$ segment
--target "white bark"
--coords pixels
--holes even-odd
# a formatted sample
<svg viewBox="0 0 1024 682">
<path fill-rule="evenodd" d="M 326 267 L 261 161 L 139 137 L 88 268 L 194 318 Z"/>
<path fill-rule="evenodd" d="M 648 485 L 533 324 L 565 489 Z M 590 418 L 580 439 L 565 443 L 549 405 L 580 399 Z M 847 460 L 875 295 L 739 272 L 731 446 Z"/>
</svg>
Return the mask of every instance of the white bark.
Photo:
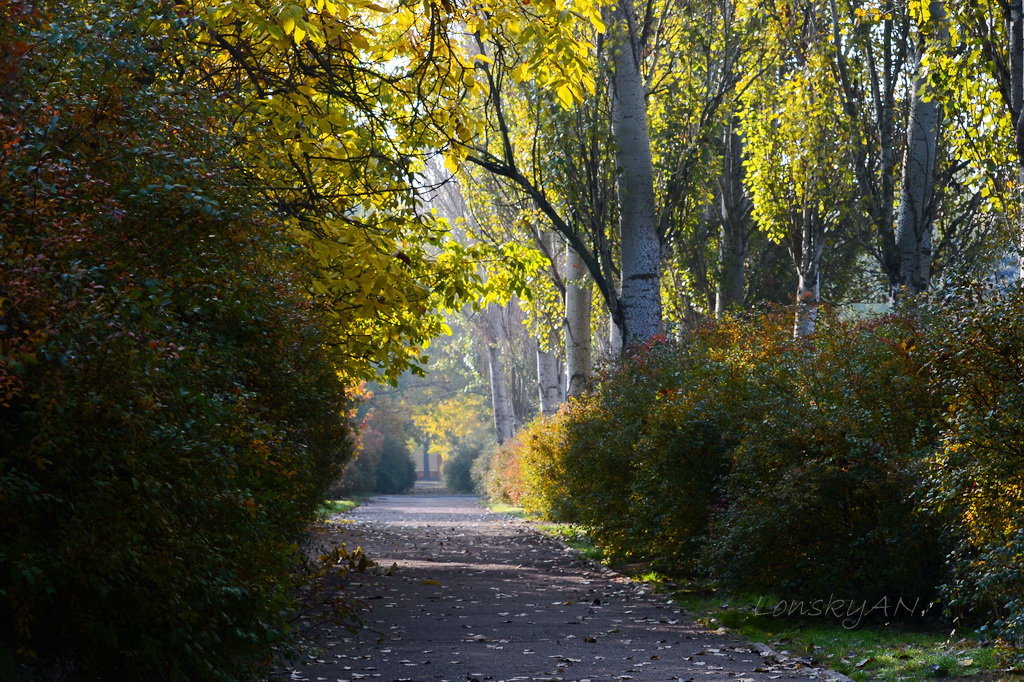
<svg viewBox="0 0 1024 682">
<path fill-rule="evenodd" d="M 922 37 L 917 49 L 917 75 L 908 119 L 907 142 L 895 235 L 896 244 L 899 257 L 899 276 L 893 296 L 898 297 L 903 291 L 914 295 L 927 291 L 930 281 L 932 258 L 932 229 L 935 211 L 935 194 L 939 130 L 942 111 L 940 104 L 932 97 L 921 63 L 926 39 Z M 941 31 L 945 21 L 944 6 L 940 0 L 930 2 L 931 24 Z"/>
<path fill-rule="evenodd" d="M 814 333 L 820 302 L 820 261 L 824 246 L 824 227 L 814 210 L 805 211 L 798 264 L 798 285 L 796 299 L 796 310 L 794 328 L 794 337 L 799 338 L 809 337 Z"/>
<path fill-rule="evenodd" d="M 1017 239 L 1017 251 L 1015 258 L 1017 267 L 1014 274 L 1017 281 L 1024 281 L 1024 229 L 1019 229 Z M 1021 162 L 1021 166 L 1018 172 L 1018 192 L 1019 200 L 1024 204 L 1024 162 Z"/>
<path fill-rule="evenodd" d="M 1015 142 L 1022 178 L 1024 178 L 1024 3 L 1020 0 L 1011 0 L 1004 10 L 1007 21 L 1008 78 L 1010 93 L 1009 108 L 1014 119 Z M 1024 242 L 1019 247 L 1019 278 L 1024 280 Z"/>
<path fill-rule="evenodd" d="M 592 287 L 586 268 L 578 254 L 569 249 L 567 255 L 565 306 L 566 382 L 566 397 L 577 397 L 590 380 L 593 365 L 590 322 L 592 301 Z"/>
<path fill-rule="evenodd" d="M 553 331 L 549 336 L 547 349 L 546 351 L 538 341 L 537 352 L 537 370 L 540 405 L 541 412 L 546 415 L 555 414 L 564 399 L 563 394 L 559 359 L 556 352 L 557 336 Z"/>
<path fill-rule="evenodd" d="M 930 279 L 932 248 L 932 226 L 934 214 L 934 195 L 939 113 L 939 107 L 936 102 L 923 100 L 920 96 L 914 96 L 908 128 L 908 144 L 903 175 L 901 198 L 897 216 L 896 239 L 900 260 L 899 288 L 913 294 L 927 291 Z"/>
<path fill-rule="evenodd" d="M 614 316 L 610 316 L 609 325 L 609 331 L 607 340 L 608 356 L 613 357 L 621 355 L 624 349 L 624 343 L 622 333 L 620 328 L 616 322 Z"/>
<path fill-rule="evenodd" d="M 496 304 L 490 304 L 485 311 L 485 338 L 487 349 L 487 355 L 496 440 L 499 445 L 511 439 L 516 431 L 516 418 L 507 387 L 507 379 L 500 348 L 501 331 L 500 310 Z"/>
<path fill-rule="evenodd" d="M 653 179 L 653 168 L 648 124 L 646 90 L 641 71 L 640 58 L 642 46 L 632 0 L 621 0 L 615 11 L 610 28 L 613 70 L 612 85 L 612 112 L 613 134 L 616 145 L 617 185 L 619 201 L 622 269 L 620 308 L 617 320 L 626 350 L 640 345 L 661 332 L 662 312 L 660 285 L 660 240 L 657 229 Z"/>
<path fill-rule="evenodd" d="M 807 271 L 800 270 L 797 297 L 797 307 L 794 328 L 794 337 L 799 338 L 808 337 L 814 333 L 818 312 L 818 307 L 820 300 L 820 276 L 818 268 L 814 268 Z"/>
</svg>

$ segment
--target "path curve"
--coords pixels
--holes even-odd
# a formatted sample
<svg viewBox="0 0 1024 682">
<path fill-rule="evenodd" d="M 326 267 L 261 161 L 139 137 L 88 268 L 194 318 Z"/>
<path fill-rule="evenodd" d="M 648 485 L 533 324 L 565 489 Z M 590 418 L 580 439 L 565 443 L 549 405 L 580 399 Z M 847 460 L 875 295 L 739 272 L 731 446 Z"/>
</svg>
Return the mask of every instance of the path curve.
<svg viewBox="0 0 1024 682">
<path fill-rule="evenodd" d="M 825 672 L 792 662 L 780 663 L 758 654 L 750 645 L 731 636 L 709 632 L 675 609 L 666 599 L 583 558 L 519 520 L 484 510 L 473 497 L 430 495 L 379 496 L 348 514 L 335 541 L 361 547 L 381 567 L 398 566 L 389 576 L 380 570 L 352 576 L 344 591 L 366 603 L 365 630 L 353 635 L 340 628 L 322 628 L 315 637 L 322 650 L 279 674 L 278 679 L 339 682 L 447 680 L 451 682 L 638 681 L 826 679 Z"/>
</svg>

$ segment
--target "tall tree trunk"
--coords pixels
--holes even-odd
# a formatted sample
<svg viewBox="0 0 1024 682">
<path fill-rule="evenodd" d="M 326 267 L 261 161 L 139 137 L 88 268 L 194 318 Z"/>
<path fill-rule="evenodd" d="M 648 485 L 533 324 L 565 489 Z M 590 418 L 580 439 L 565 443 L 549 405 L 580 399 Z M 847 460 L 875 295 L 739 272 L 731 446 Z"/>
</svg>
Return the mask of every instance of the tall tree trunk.
<svg viewBox="0 0 1024 682">
<path fill-rule="evenodd" d="M 1007 75 L 1003 78 L 1009 87 L 1010 101 L 1008 106 L 1013 122 L 1015 134 L 1015 143 L 1020 169 L 1020 178 L 1024 182 L 1024 3 L 1020 0 L 1011 0 L 1008 4 L 1004 5 L 1007 19 L 1008 56 Z M 1024 280 L 1024 241 L 1018 243 L 1018 277 Z"/>
<path fill-rule="evenodd" d="M 565 384 L 558 352 L 561 341 L 560 335 L 564 322 L 564 316 L 560 325 L 553 321 L 547 330 L 546 338 L 538 338 L 536 356 L 540 411 L 546 415 L 554 414 L 565 399 Z M 533 233 L 538 246 L 549 263 L 549 274 L 554 285 L 564 298 L 566 294 L 566 286 L 564 272 L 560 272 L 560 254 L 556 246 L 560 243 L 553 231 L 541 230 Z"/>
<path fill-rule="evenodd" d="M 719 276 L 716 289 L 715 308 L 716 315 L 720 316 L 731 308 L 743 307 L 745 287 L 744 273 L 747 251 L 747 238 L 751 205 L 743 184 L 742 143 L 737 122 L 733 120 L 724 133 L 723 169 L 719 182 L 719 193 L 718 218 L 720 222 L 719 259 Z"/>
<path fill-rule="evenodd" d="M 805 211 L 797 261 L 798 281 L 794 333 L 795 338 L 803 338 L 811 336 L 815 329 L 820 301 L 820 263 L 824 245 L 824 227 L 815 210 Z"/>
<path fill-rule="evenodd" d="M 893 297 L 898 298 L 901 293 L 918 294 L 927 291 L 930 281 L 932 258 L 932 235 L 935 212 L 935 196 L 938 146 L 942 110 L 928 84 L 922 65 L 928 38 L 923 35 L 919 38 L 915 57 L 917 74 L 908 117 L 907 141 L 895 235 L 899 259 L 899 274 Z M 944 33 L 945 13 L 942 0 L 933 0 L 930 4 L 930 25 L 940 41 Z"/>
<path fill-rule="evenodd" d="M 902 53 L 906 46 L 905 31 L 897 29 L 898 21 L 892 18 L 883 18 L 878 27 L 871 28 L 878 38 L 878 48 L 871 47 L 864 52 L 850 50 L 849 40 L 857 40 L 842 29 L 842 13 L 836 0 L 830 0 L 832 39 L 832 59 L 841 90 L 842 113 L 851 126 L 872 131 L 859 139 L 852 139 L 851 161 L 864 209 L 859 214 L 864 229 L 877 235 L 878 248 L 875 254 L 891 289 L 895 287 L 899 277 L 899 251 L 895 233 L 896 175 L 898 126 L 895 119 L 897 86 L 902 82 Z M 866 59 L 867 72 L 861 79 L 856 76 L 859 59 Z"/>
<path fill-rule="evenodd" d="M 567 379 L 566 394 L 567 398 L 576 397 L 580 394 L 590 379 L 593 367 L 590 323 L 592 299 L 592 288 L 585 265 L 575 251 L 569 249 L 567 253 L 567 264 L 565 296 L 565 327 L 566 371 Z"/>
<path fill-rule="evenodd" d="M 556 351 L 558 340 L 557 334 L 553 331 L 549 334 L 547 350 L 538 341 L 536 354 L 537 360 L 537 371 L 540 407 L 541 412 L 547 416 L 556 413 L 563 400 L 563 393 L 559 359 Z"/>
<path fill-rule="evenodd" d="M 500 308 L 495 304 L 489 304 L 484 313 L 484 333 L 487 351 L 487 355 L 496 440 L 499 445 L 511 439 L 516 431 L 516 418 L 508 390 L 506 371 L 501 355 L 500 341 L 503 336 L 500 315 Z"/>
<path fill-rule="evenodd" d="M 621 331 L 625 351 L 637 347 L 661 332 L 662 314 L 660 283 L 660 239 L 657 228 L 646 93 L 640 62 L 644 46 L 632 0 L 622 0 L 614 11 L 610 29 L 613 71 L 612 78 L 612 113 L 613 135 L 616 146 L 617 182 L 620 213 L 621 255 L 621 298 L 616 322 Z"/>
<path fill-rule="evenodd" d="M 719 265 L 719 278 L 716 286 L 715 313 L 718 318 L 731 309 L 743 308 L 745 290 L 746 226 L 723 222 L 720 227 L 720 238 L 718 251 Z"/>
<path fill-rule="evenodd" d="M 616 357 L 622 355 L 625 349 L 622 331 L 616 319 L 615 314 L 609 315 L 609 324 L 608 333 L 602 340 L 602 357 Z"/>
</svg>

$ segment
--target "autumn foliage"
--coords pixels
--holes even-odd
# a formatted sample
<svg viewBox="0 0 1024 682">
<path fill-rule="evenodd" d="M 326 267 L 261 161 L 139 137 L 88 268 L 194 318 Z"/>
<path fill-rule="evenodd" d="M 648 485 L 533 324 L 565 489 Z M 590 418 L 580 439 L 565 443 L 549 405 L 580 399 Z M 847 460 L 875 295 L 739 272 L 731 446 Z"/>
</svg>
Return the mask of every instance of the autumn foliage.
<svg viewBox="0 0 1024 682">
<path fill-rule="evenodd" d="M 930 382 L 918 324 L 896 317 L 867 322 L 824 319 L 813 341 L 794 341 L 789 312 L 711 321 L 678 342 L 658 341 L 599 377 L 593 389 L 552 418 L 526 427 L 515 453 L 506 453 L 501 465 L 506 475 L 521 467 L 519 484 L 524 506 L 552 518 L 580 523 L 606 552 L 623 559 L 652 561 L 656 568 L 677 574 L 704 576 L 729 587 L 809 600 L 833 594 L 846 598 L 935 597 L 947 573 L 944 558 L 951 542 L 948 515 L 922 509 L 929 462 L 938 444 L 942 405 Z"/>
<path fill-rule="evenodd" d="M 177 65 L 161 56 L 167 44 L 143 38 L 149 17 L 114 5 L 97 7 L 112 19 L 4 3 L 21 22 L 1 24 L 0 101 L 0 607 L 0 678 L 198 680 L 235 679 L 256 673 L 288 632 L 287 584 L 301 536 L 322 491 L 349 455 L 350 445 L 342 414 L 345 401 L 318 305 L 303 292 L 302 260 L 269 212 L 253 207 L 248 177 L 231 162 L 231 136 L 215 123 L 218 103 L 167 75 Z"/>
<path fill-rule="evenodd" d="M 929 460 L 926 481 L 928 508 L 955 518 L 956 544 L 950 558 L 952 575 L 945 593 L 956 610 L 987 614 L 996 632 L 1024 650 L 1024 576 L 1021 572 L 1021 558 L 1024 554 L 1024 472 L 1020 462 L 1024 446 L 1024 290 L 1018 289 L 1005 296 L 983 288 L 941 304 L 934 330 L 927 340 L 927 352 L 934 358 L 930 365 L 935 390 L 946 407 L 940 443 Z"/>
<path fill-rule="evenodd" d="M 415 484 L 416 471 L 407 442 L 409 437 L 407 432 L 409 420 L 383 401 L 368 408 L 360 423 L 354 457 L 345 468 L 337 487 L 338 492 L 348 495 L 372 493 L 395 494 L 406 492 Z"/>
</svg>

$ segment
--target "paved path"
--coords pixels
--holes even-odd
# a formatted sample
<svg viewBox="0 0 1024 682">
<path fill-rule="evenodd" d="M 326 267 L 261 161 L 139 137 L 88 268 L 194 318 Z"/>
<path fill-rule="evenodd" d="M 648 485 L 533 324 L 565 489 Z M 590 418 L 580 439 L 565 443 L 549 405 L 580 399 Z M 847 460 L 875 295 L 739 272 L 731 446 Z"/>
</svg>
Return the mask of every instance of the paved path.
<svg viewBox="0 0 1024 682">
<path fill-rule="evenodd" d="M 303 663 L 280 673 L 279 679 L 339 682 L 360 680 L 481 682 L 486 681 L 637 681 L 822 679 L 820 671 L 764 658 L 741 640 L 701 629 L 661 597 L 582 558 L 518 520 L 487 512 L 471 497 L 413 495 L 379 497 L 351 512 L 339 535 L 351 547 L 362 546 L 381 569 L 397 564 L 391 575 L 382 570 L 353 575 L 344 592 L 363 600 L 369 611 L 363 615 L 368 628 L 354 635 L 340 628 L 322 627 L 315 637 L 323 649 Z"/>
</svg>

